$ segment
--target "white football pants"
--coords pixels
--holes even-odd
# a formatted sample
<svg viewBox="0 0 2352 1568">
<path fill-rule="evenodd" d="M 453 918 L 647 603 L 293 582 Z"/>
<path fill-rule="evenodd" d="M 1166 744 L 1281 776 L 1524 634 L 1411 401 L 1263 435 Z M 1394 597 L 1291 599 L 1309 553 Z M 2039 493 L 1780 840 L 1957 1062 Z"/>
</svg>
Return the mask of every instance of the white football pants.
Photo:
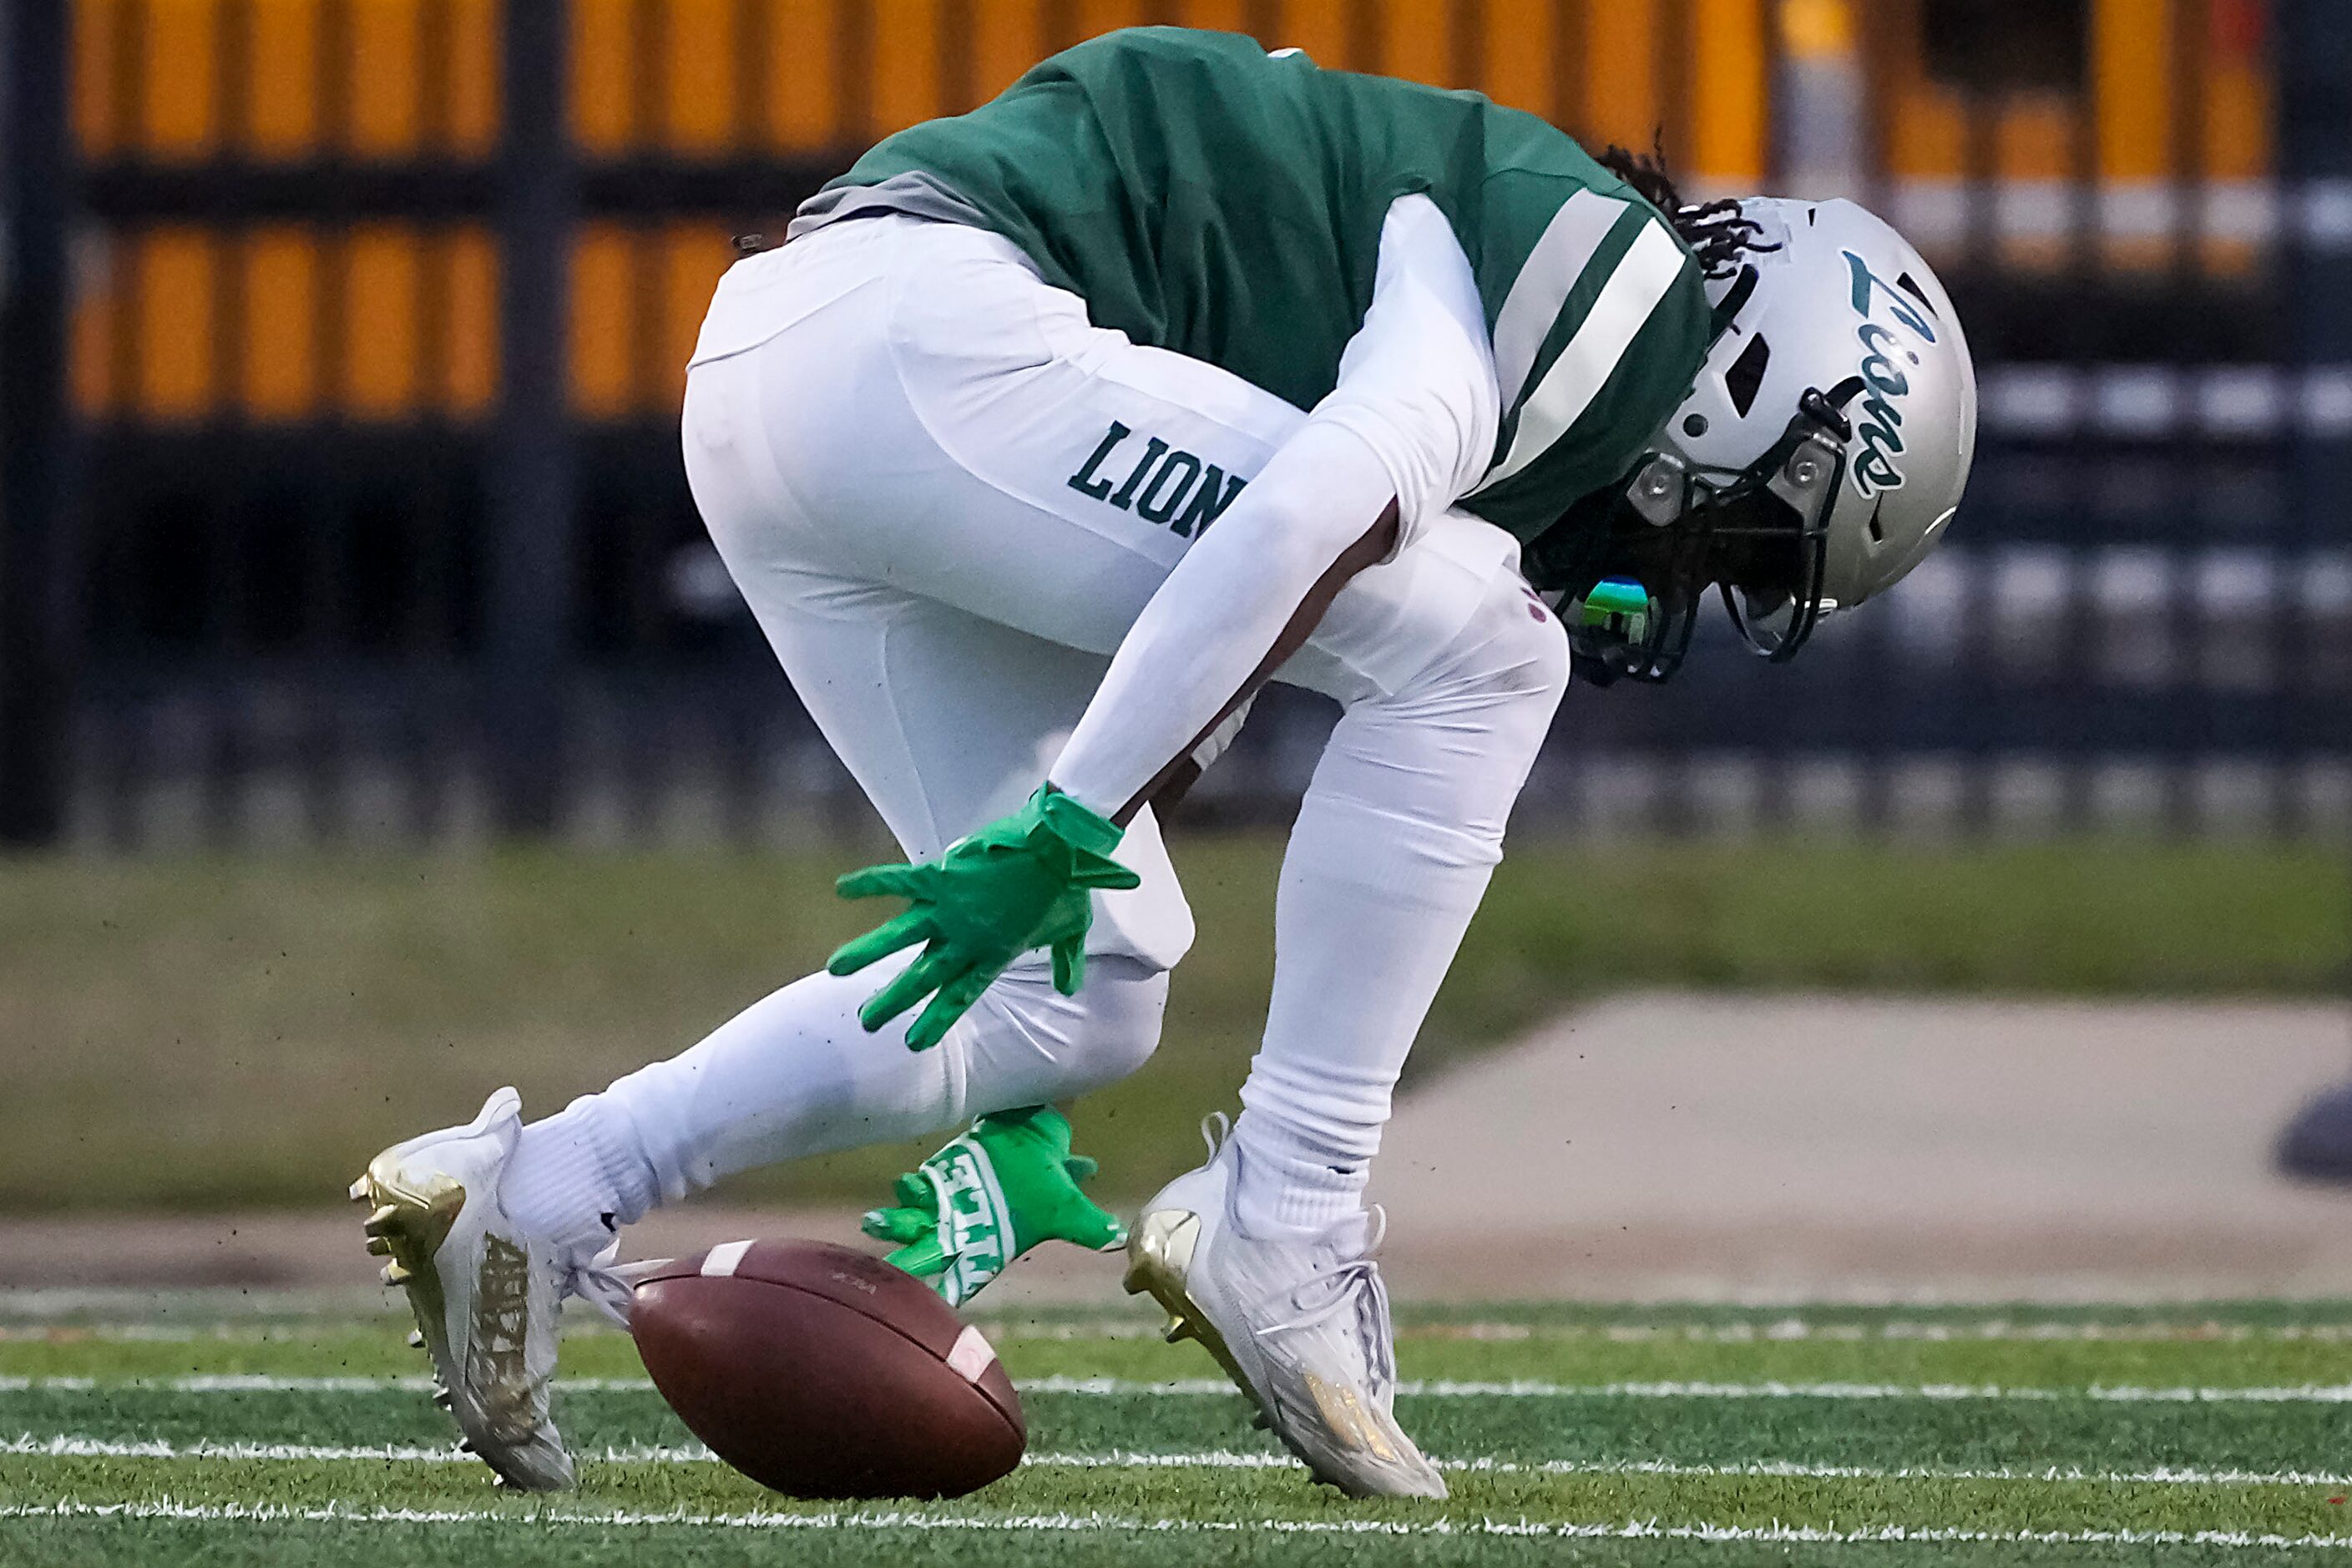
<svg viewBox="0 0 2352 1568">
<path fill-rule="evenodd" d="M 738 265 L 720 286 L 688 382 L 683 434 L 688 476 L 712 539 L 807 709 L 912 860 L 1019 806 L 1043 778 L 1127 629 L 1201 527 L 1303 419 L 1300 411 L 1216 368 L 1091 326 L 1082 300 L 1047 286 L 1011 244 L 978 229 L 893 216 L 844 222 Z M 1516 543 L 1494 526 L 1457 511 L 1433 522 L 1394 560 L 1354 578 L 1279 679 L 1339 699 L 1344 712 L 1299 812 L 1279 884 L 1276 973 L 1266 1036 L 1243 1095 L 1261 1223 L 1320 1226 L 1355 1203 L 1403 1060 L 1498 857 L 1505 822 L 1565 687 L 1566 638 L 1517 576 Z M 760 1002 L 681 1057 L 644 1068 L 529 1131 L 507 1194 L 520 1222 L 585 1237 L 599 1210 L 625 1224 L 648 1207 L 747 1166 L 943 1129 L 992 1110 L 1074 1097 L 1133 1071 L 1156 1047 L 1169 970 L 1191 945 L 1192 919 L 1148 810 L 1118 852 L 1143 885 L 1097 898 L 1086 987 L 1073 999 L 1054 993 L 1042 953 L 1011 970 L 933 1051 L 909 1053 L 900 1023 L 867 1035 L 855 1012 L 890 971 L 805 978 Z"/>
</svg>

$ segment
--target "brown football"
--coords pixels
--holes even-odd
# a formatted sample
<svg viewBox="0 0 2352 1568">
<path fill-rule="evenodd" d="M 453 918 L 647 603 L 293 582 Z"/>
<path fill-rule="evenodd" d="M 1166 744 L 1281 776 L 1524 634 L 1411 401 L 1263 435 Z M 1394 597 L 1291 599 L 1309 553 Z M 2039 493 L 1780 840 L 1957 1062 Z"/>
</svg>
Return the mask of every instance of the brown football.
<svg viewBox="0 0 2352 1568">
<path fill-rule="evenodd" d="M 798 1498 L 956 1497 L 1009 1474 L 1024 1451 L 1026 1428 L 1012 1383 L 986 1340 L 920 1282 L 874 1257 L 813 1240 L 734 1242 L 649 1268 L 635 1283 L 631 1329 L 656 1387 L 692 1432 L 730 1465 L 771 1489 Z"/>
</svg>

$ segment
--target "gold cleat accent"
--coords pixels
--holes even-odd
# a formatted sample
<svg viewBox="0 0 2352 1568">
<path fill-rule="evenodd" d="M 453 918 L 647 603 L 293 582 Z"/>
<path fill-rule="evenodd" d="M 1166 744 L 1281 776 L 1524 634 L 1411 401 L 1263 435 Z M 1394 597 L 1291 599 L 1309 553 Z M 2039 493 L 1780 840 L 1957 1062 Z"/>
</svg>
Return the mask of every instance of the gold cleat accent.
<svg viewBox="0 0 2352 1568">
<path fill-rule="evenodd" d="M 1191 1327 L 1186 1319 L 1180 1315 L 1171 1317 L 1162 1331 L 1161 1337 L 1164 1342 L 1174 1343 L 1191 1336 Z"/>
<path fill-rule="evenodd" d="M 1369 1451 L 1383 1462 L 1394 1463 L 1398 1456 L 1375 1420 L 1370 1416 L 1354 1388 L 1335 1387 L 1311 1372 L 1306 1373 L 1307 1387 L 1327 1427 L 1345 1447 Z"/>
<path fill-rule="evenodd" d="M 446 1305 L 441 1280 L 433 1260 L 463 1208 L 467 1196 L 463 1186 L 445 1174 L 412 1186 L 388 1152 L 375 1160 L 351 1190 L 353 1200 L 373 1205 L 365 1225 L 369 1252 L 391 1258 L 381 1276 L 387 1286 L 405 1286 L 418 1329 L 411 1344 L 435 1352 L 436 1364 L 446 1356 Z"/>
<path fill-rule="evenodd" d="M 1171 1342 L 1190 1337 L 1208 1351 L 1240 1391 L 1255 1405 L 1258 1400 L 1225 1341 L 1185 1291 L 1185 1279 L 1198 1238 L 1199 1215 L 1186 1211 L 1166 1210 L 1144 1215 L 1130 1233 L 1123 1287 L 1128 1294 L 1150 1294 L 1172 1318 L 1164 1336 Z"/>
<path fill-rule="evenodd" d="M 367 1251 L 392 1260 L 383 1264 L 383 1284 L 407 1287 L 410 1311 L 416 1315 L 416 1326 L 408 1337 L 414 1350 L 426 1350 L 439 1367 L 449 1346 L 449 1321 L 439 1275 L 432 1261 L 466 1204 L 466 1190 L 445 1174 L 413 1188 L 389 1154 L 379 1154 L 362 1177 L 351 1184 L 351 1198 L 357 1204 L 374 1204 L 367 1217 Z M 449 1392 L 442 1388 L 432 1402 L 449 1409 Z"/>
</svg>

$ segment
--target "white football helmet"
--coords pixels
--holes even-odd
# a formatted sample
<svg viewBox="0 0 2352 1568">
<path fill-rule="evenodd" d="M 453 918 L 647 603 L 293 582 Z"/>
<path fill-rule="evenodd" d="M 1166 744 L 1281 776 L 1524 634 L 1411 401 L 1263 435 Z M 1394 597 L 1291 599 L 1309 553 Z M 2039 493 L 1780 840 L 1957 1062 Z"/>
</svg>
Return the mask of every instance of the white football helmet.
<svg viewBox="0 0 2352 1568">
<path fill-rule="evenodd" d="M 1920 255 L 1886 224 L 1851 201 L 1742 198 L 1738 216 L 1758 230 L 1736 268 L 1706 283 L 1718 330 L 1692 390 L 1654 437 L 1623 490 L 1608 494 L 1601 544 L 1578 552 L 1588 587 L 1564 582 L 1570 633 L 1598 679 L 1665 679 L 1682 661 L 1706 587 L 1717 587 L 1734 623 L 1753 648 L 1776 662 L 1794 657 L 1824 612 L 1858 605 L 1906 574 L 1934 546 L 1959 504 L 1976 445 L 1977 390 L 1969 348 L 1950 300 Z"/>
</svg>

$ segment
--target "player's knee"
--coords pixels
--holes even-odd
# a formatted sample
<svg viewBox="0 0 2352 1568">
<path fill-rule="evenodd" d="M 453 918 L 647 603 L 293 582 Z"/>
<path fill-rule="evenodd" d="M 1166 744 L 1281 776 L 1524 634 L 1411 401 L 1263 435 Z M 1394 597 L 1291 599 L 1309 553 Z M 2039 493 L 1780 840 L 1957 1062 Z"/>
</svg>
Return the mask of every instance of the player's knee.
<svg viewBox="0 0 2352 1568">
<path fill-rule="evenodd" d="M 1064 997 L 1055 989 L 1045 965 L 1027 963 L 1000 977 L 974 1008 L 967 1037 L 973 1109 L 979 1111 L 1072 1098 L 1119 1080 L 1145 1064 L 1158 1045 L 1168 990 L 1165 970 L 1121 953 L 1089 955 L 1083 986 L 1076 996 Z"/>
<path fill-rule="evenodd" d="M 1570 647 L 1564 626 L 1538 598 L 1521 587 L 1514 596 L 1514 615 L 1508 618 L 1513 633 L 1507 640 L 1503 676 L 1509 689 L 1549 708 L 1555 708 L 1566 690 L 1570 669 Z"/>
<path fill-rule="evenodd" d="M 1539 743 L 1565 692 L 1570 669 L 1567 634 L 1556 616 L 1515 578 L 1498 577 L 1481 609 L 1457 640 L 1457 653 L 1448 661 L 1447 679 L 1454 701 L 1467 700 L 1489 710 L 1489 726 L 1516 734 L 1528 744 Z"/>
<path fill-rule="evenodd" d="M 1090 959 L 1086 982 L 1076 999 L 1084 1014 L 1074 1079 L 1081 1085 L 1067 1091 L 1075 1095 L 1120 1080 L 1144 1066 L 1159 1046 L 1169 987 L 1167 973 L 1124 955 L 1103 955 Z"/>
</svg>

